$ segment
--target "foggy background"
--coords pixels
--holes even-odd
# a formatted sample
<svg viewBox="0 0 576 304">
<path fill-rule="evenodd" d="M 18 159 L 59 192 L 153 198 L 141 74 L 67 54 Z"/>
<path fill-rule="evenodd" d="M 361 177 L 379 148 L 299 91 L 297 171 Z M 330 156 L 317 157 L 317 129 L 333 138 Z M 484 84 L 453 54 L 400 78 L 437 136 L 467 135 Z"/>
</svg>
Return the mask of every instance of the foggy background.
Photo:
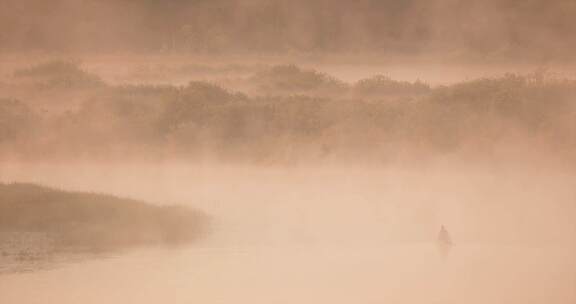
<svg viewBox="0 0 576 304">
<path fill-rule="evenodd" d="M 372 53 L 379 56 L 428 57 L 456 60 L 533 62 L 572 61 L 574 57 L 576 22 L 573 17 L 576 13 L 576 4 L 569 0 L 492 0 L 477 2 L 453 0 L 361 0 L 352 2 L 340 0 L 287 1 L 283 0 L 214 0 L 210 1 L 150 0 L 142 1 L 120 0 L 90 1 L 57 0 L 53 1 L 3 0 L 0 4 L 0 51 L 7 53 L 24 51 L 97 53 L 108 52 L 163 53 L 169 52 L 223 54 L 285 54 L 298 53 L 331 54 Z"/>
<path fill-rule="evenodd" d="M 576 1 L 516 0 L 461 1 L 457 0 L 291 0 L 141 0 L 0 0 L 0 303 L 8 303 L 288 303 L 574 303 L 576 299 L 576 64 Z M 27 248 L 42 247 L 39 241 L 8 242 L 19 235 L 51 237 L 65 245 L 40 256 Z M 454 241 L 447 252 L 438 251 L 438 231 L 445 225 Z"/>
</svg>

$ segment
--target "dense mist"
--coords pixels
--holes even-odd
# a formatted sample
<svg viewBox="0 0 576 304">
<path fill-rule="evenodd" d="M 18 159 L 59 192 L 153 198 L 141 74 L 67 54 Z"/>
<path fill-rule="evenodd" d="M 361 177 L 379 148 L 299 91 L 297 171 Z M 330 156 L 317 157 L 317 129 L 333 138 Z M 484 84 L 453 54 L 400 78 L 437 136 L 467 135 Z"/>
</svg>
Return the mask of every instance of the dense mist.
<svg viewBox="0 0 576 304">
<path fill-rule="evenodd" d="M 303 303 L 447 303 L 574 304 L 576 298 L 576 3 L 571 0 L 187 0 L 0 0 L 0 304 L 155 303 Z"/>
</svg>

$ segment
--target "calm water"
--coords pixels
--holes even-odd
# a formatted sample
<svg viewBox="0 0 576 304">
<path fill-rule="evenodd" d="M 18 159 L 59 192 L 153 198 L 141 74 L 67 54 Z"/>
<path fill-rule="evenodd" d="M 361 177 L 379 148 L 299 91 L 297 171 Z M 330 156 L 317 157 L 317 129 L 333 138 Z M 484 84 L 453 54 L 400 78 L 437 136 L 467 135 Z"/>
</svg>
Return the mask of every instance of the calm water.
<svg viewBox="0 0 576 304">
<path fill-rule="evenodd" d="M 39 271 L 0 276 L 0 303 L 56 303 L 60 304 L 95 303 L 455 303 L 576 303 L 576 263 L 574 246 L 563 241 L 531 242 L 506 242 L 496 237 L 507 238 L 521 227 L 512 225 L 496 234 L 482 233 L 495 225 L 502 229 L 505 217 L 523 217 L 526 229 L 535 231 L 556 219 L 559 234 L 570 235 L 572 226 L 546 207 L 534 218 L 529 203 L 550 198 L 554 190 L 555 199 L 567 201 L 575 197 L 571 188 L 559 183 L 540 184 L 540 190 L 525 187 L 527 182 L 511 182 L 507 177 L 495 182 L 490 174 L 467 175 L 470 179 L 439 177 L 438 173 L 419 170 L 417 179 L 413 173 L 401 171 L 375 173 L 364 170 L 256 170 L 244 167 L 230 168 L 171 166 L 104 166 L 88 165 L 68 166 L 50 165 L 16 166 L 3 166 L 1 179 L 32 181 L 68 189 L 98 191 L 133 197 L 160 204 L 173 203 L 191 204 L 211 214 L 215 221 L 212 233 L 200 243 L 181 248 L 147 248 L 104 258 L 80 260 Z M 495 198 L 524 199 L 525 211 L 514 214 L 507 212 L 484 217 L 485 209 L 470 209 L 478 202 Z M 440 256 L 434 242 L 439 224 L 446 224 L 453 234 L 456 245 L 446 259 Z"/>
</svg>

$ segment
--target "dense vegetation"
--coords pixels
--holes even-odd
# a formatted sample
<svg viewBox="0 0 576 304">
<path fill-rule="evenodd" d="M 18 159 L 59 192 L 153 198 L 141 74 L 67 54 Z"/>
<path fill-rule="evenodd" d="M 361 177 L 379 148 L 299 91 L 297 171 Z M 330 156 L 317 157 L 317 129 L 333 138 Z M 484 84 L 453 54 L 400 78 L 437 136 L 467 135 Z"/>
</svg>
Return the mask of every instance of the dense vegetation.
<svg viewBox="0 0 576 304">
<path fill-rule="evenodd" d="M 52 189 L 31 184 L 0 184 L 0 233 L 12 232 L 45 233 L 55 238 L 57 251 L 100 251 L 117 250 L 139 245 L 183 243 L 197 239 L 202 236 L 206 228 L 206 216 L 197 211 L 175 206 L 160 207 L 133 200 L 92 193 L 70 192 Z"/>
<path fill-rule="evenodd" d="M 52 63 L 17 71 L 9 85 L 22 89 L 21 77 L 40 74 L 46 79 L 61 79 L 63 75 L 72 74 L 86 86 L 61 86 L 59 82 L 41 89 L 49 95 L 80 89 L 83 102 L 57 115 L 46 115 L 35 106 L 9 96 L 0 100 L 0 144 L 5 154 L 16 151 L 19 157 L 76 157 L 143 156 L 228 159 L 267 162 L 353 158 L 360 159 L 386 160 L 395 155 L 454 153 L 465 151 L 489 158 L 501 148 L 517 145 L 533 146 L 559 152 L 568 158 L 576 147 L 576 128 L 573 122 L 576 114 L 576 81 L 548 77 L 544 72 L 525 75 L 510 74 L 495 78 L 478 79 L 446 86 L 432 87 L 422 82 L 398 81 L 379 75 L 350 84 L 340 81 L 329 75 L 291 65 L 269 67 L 242 79 L 224 82 L 232 88 L 247 88 L 243 93 L 214 83 L 192 81 L 185 85 L 111 85 L 100 81 L 84 81 L 96 77 L 76 67 L 61 63 Z M 51 97 L 42 106 L 49 108 L 57 97 Z"/>
</svg>

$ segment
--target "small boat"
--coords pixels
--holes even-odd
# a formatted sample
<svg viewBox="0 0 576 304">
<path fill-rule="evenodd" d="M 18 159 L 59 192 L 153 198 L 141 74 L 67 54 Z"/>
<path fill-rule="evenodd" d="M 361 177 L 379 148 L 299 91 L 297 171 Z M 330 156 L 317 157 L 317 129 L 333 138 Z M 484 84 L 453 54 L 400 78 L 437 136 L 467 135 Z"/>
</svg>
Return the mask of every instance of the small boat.
<svg viewBox="0 0 576 304">
<path fill-rule="evenodd" d="M 449 253 L 453 244 L 452 239 L 449 233 L 445 227 L 446 226 L 442 225 L 438 236 L 437 243 L 440 253 L 443 257 L 446 257 Z"/>
</svg>

